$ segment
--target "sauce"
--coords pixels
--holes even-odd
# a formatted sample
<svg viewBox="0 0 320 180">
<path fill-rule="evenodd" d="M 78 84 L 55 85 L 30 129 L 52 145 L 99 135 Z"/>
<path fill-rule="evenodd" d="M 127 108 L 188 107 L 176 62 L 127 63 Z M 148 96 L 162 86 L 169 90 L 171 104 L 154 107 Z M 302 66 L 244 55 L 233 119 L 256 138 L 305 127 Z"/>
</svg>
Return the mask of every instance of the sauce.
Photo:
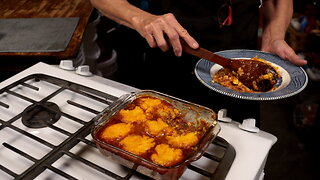
<svg viewBox="0 0 320 180">
<path fill-rule="evenodd" d="M 210 126 L 211 125 L 203 120 L 199 122 L 187 122 L 184 115 L 177 109 L 168 102 L 151 96 L 143 96 L 136 99 L 126 107 L 122 109 L 112 117 L 104 126 L 100 128 L 96 136 L 100 140 L 108 143 L 137 155 L 151 162 L 162 162 L 162 166 L 168 167 L 176 165 L 184 161 L 193 151 Z M 124 130 L 125 134 L 124 136 L 115 137 L 104 133 L 115 125 L 125 123 L 131 124 L 127 126 L 125 124 L 123 128 L 131 128 L 128 130 Z M 132 142 L 135 149 L 130 149 L 126 144 L 128 139 L 135 139 L 136 142 Z M 163 154 L 163 148 L 160 155 L 159 147 L 166 147 L 168 149 L 164 152 L 170 154 Z M 146 116 L 140 115 L 140 110 L 136 111 L 137 108 L 141 108 Z M 174 138 L 179 139 L 178 145 L 174 140 Z M 160 161 L 155 160 L 155 157 L 156 157 L 162 160 Z M 141 117 L 140 119 L 134 118 L 137 116 Z M 128 146 L 132 146 L 130 141 Z M 137 150 L 137 148 L 141 148 L 141 151 Z M 174 158 L 166 158 L 171 156 Z M 181 156 L 181 159 L 176 157 Z M 164 157 L 158 157 L 160 156 L 166 156 Z M 183 140 L 179 143 L 181 139 Z"/>
<path fill-rule="evenodd" d="M 270 92 L 275 90 L 277 81 L 281 77 L 276 67 L 274 67 L 269 63 L 262 59 L 255 57 L 249 60 L 244 60 L 234 61 L 239 67 L 236 72 L 233 71 L 227 68 L 220 69 L 213 77 L 213 83 L 217 82 L 223 86 L 231 89 L 236 91 L 243 92 L 255 93 L 262 92 Z"/>
</svg>

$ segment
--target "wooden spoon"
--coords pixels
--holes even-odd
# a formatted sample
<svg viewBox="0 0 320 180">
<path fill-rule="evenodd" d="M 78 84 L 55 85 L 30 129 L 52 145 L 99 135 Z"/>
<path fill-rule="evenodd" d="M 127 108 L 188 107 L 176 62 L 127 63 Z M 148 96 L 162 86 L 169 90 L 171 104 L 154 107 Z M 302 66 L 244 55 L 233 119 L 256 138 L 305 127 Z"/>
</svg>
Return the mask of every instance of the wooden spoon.
<svg viewBox="0 0 320 180">
<path fill-rule="evenodd" d="M 181 40 L 181 44 L 184 52 L 198 57 L 207 60 L 211 61 L 231 70 L 234 74 L 235 73 L 240 82 L 249 88 L 254 91 L 263 92 L 270 91 L 274 87 L 277 82 L 278 78 L 278 74 L 276 70 L 270 65 L 266 63 L 260 61 L 249 59 L 231 59 L 220 56 L 210 51 L 200 47 L 196 49 L 192 49 L 184 40 Z"/>
</svg>

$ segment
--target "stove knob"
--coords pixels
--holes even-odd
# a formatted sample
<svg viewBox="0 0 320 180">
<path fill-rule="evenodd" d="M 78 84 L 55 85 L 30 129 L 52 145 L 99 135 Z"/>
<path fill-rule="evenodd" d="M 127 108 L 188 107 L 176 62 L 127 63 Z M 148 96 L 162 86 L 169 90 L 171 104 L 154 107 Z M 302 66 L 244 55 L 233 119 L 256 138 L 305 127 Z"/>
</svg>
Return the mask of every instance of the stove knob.
<svg viewBox="0 0 320 180">
<path fill-rule="evenodd" d="M 76 73 L 83 76 L 91 76 L 92 74 L 90 71 L 90 67 L 87 65 L 80 65 L 82 66 L 78 66 L 76 69 Z"/>
<path fill-rule="evenodd" d="M 218 118 L 216 118 L 220 121 L 225 122 L 230 122 L 233 120 L 225 115 L 227 115 L 227 110 L 226 109 L 222 109 L 218 111 Z"/>
<path fill-rule="evenodd" d="M 253 118 L 248 118 L 250 119 L 244 119 L 242 123 L 243 124 L 239 124 L 239 128 L 247 131 L 256 133 L 260 131 L 260 129 L 259 128 L 255 126 L 256 122 L 257 121 Z"/>
<path fill-rule="evenodd" d="M 60 68 L 66 70 L 70 70 L 71 71 L 75 69 L 73 65 L 73 61 L 71 60 L 61 60 L 59 66 Z"/>
</svg>

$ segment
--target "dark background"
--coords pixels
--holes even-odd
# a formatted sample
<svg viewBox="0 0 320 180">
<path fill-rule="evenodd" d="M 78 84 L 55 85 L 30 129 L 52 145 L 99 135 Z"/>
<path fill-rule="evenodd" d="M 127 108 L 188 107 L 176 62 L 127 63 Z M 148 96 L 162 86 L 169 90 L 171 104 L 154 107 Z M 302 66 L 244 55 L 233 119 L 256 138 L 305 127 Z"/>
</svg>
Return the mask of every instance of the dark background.
<svg viewBox="0 0 320 180">
<path fill-rule="evenodd" d="M 291 180 L 296 179 L 311 180 L 320 179 L 319 168 L 320 157 L 319 138 L 320 130 L 319 126 L 320 116 L 320 109 L 319 105 L 320 99 L 320 82 L 309 79 L 308 85 L 304 91 L 295 96 L 280 100 L 262 102 L 260 111 L 261 115 L 260 129 L 276 136 L 278 140 L 272 148 L 268 157 L 265 169 L 265 180 Z M 0 57 L 1 62 L 0 73 L 1 71 L 0 80 L 2 81 L 40 61 L 46 62 L 50 64 L 57 64 L 59 60 L 42 57 L 34 58 L 26 58 Z M 319 20 L 320 0 L 294 0 L 294 12 L 301 14 L 307 13 L 306 5 L 312 5 L 317 11 L 316 16 Z M 317 63 L 320 61 L 319 56 L 315 55 L 310 61 L 313 66 L 320 69 Z M 308 48 L 305 53 L 320 54 L 319 50 L 311 49 L 309 52 Z"/>
</svg>

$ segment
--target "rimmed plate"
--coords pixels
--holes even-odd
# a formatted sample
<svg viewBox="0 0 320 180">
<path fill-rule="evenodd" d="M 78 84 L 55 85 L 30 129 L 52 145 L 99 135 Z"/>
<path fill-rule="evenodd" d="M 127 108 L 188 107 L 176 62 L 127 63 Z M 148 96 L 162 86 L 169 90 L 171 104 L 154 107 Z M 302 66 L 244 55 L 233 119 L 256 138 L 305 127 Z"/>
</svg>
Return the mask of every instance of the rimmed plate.
<svg viewBox="0 0 320 180">
<path fill-rule="evenodd" d="M 257 57 L 265 60 L 271 63 L 275 66 L 278 67 L 281 77 L 277 83 L 277 89 L 271 92 L 252 93 L 240 92 L 227 88 L 217 83 L 213 83 L 212 80 L 213 75 L 222 67 L 219 65 L 201 58 L 197 63 L 195 67 L 195 73 L 200 82 L 209 88 L 219 93 L 229 96 L 242 99 L 253 100 L 273 100 L 285 98 L 292 96 L 302 91 L 306 86 L 308 82 L 308 78 L 306 73 L 303 68 L 295 66 L 291 62 L 281 59 L 277 56 L 272 54 L 259 51 L 255 50 L 228 50 L 224 51 L 216 52 L 216 54 L 220 55 L 227 58 L 240 59 L 249 59 L 253 57 Z"/>
</svg>

